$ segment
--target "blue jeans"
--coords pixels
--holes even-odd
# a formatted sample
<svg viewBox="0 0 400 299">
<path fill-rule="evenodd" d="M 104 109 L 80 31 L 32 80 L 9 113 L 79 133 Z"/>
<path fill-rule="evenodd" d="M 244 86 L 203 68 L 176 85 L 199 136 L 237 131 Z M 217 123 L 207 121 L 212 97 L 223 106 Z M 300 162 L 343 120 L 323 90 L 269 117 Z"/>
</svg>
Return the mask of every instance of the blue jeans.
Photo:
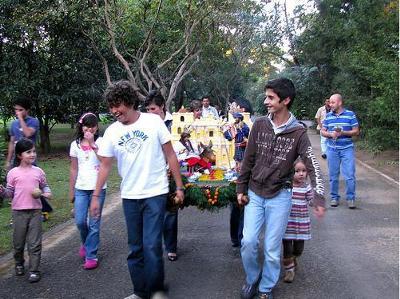
<svg viewBox="0 0 400 299">
<path fill-rule="evenodd" d="M 329 171 L 330 193 L 331 199 L 336 200 L 340 200 L 339 189 L 339 175 L 341 171 L 345 180 L 346 186 L 346 200 L 355 200 L 355 190 L 356 186 L 355 173 L 355 162 L 354 147 L 350 147 L 345 149 L 337 149 L 328 147 L 327 155 L 328 167 Z"/>
<path fill-rule="evenodd" d="M 101 217 L 96 218 L 92 218 L 88 212 L 90 205 L 91 197 L 94 190 L 85 190 L 75 189 L 75 200 L 74 204 L 75 214 L 75 222 L 79 231 L 82 244 L 84 245 L 86 252 L 86 260 L 97 259 L 97 253 L 100 241 L 100 231 Z M 101 193 L 99 194 L 100 212 L 102 209 L 104 204 L 106 193 L 106 189 L 102 189 Z"/>
<path fill-rule="evenodd" d="M 246 276 L 246 282 L 249 284 L 255 284 L 262 273 L 259 289 L 260 292 L 270 292 L 277 282 L 279 278 L 280 270 L 281 244 L 287 225 L 291 207 L 292 189 L 282 189 L 277 195 L 271 198 L 264 198 L 257 195 L 249 189 L 249 202 L 245 207 L 243 237 L 241 245 L 241 252 L 242 260 Z M 265 226 L 264 253 L 264 261 L 262 269 L 258 261 L 258 255 L 259 237 L 264 224 Z"/>
<path fill-rule="evenodd" d="M 167 194 L 157 196 L 144 199 L 123 199 L 123 206 L 127 228 L 129 249 L 130 251 L 127 259 L 130 275 L 134 288 L 134 293 L 140 297 L 147 298 L 152 294 L 164 288 L 164 271 L 162 241 L 162 236 L 165 213 Z"/>
<path fill-rule="evenodd" d="M 176 253 L 177 251 L 177 244 L 178 222 L 178 211 L 174 212 L 166 211 L 165 214 L 164 225 L 163 232 L 165 249 L 167 253 Z"/>
</svg>

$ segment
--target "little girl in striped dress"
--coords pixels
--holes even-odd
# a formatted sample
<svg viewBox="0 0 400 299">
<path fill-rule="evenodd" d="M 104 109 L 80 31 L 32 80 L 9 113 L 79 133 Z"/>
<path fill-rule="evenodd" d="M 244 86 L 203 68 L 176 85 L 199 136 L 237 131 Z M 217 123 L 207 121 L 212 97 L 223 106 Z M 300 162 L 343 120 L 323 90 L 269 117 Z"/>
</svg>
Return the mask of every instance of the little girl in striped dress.
<svg viewBox="0 0 400 299">
<path fill-rule="evenodd" d="M 283 240 L 283 251 L 284 260 L 283 260 L 285 271 L 284 281 L 288 283 L 292 282 L 294 280 L 295 272 L 295 268 L 297 264 L 297 258 L 302 254 L 304 247 L 304 241 L 311 239 L 310 226 L 310 219 L 308 206 L 313 196 L 313 192 L 311 186 L 306 182 L 307 178 L 307 170 L 303 161 L 299 157 L 294 164 L 295 174 L 294 172 L 292 195 L 292 205 L 287 227 Z"/>
</svg>

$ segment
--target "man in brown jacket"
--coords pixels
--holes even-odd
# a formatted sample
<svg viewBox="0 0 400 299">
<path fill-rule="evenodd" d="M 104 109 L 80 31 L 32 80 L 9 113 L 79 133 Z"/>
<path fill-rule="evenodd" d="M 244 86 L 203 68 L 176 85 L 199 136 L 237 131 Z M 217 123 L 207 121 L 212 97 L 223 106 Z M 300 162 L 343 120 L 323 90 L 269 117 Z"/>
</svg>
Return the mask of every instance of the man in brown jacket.
<svg viewBox="0 0 400 299">
<path fill-rule="evenodd" d="M 319 165 L 313 151 L 305 129 L 296 119 L 289 109 L 295 97 L 295 88 L 291 80 L 283 78 L 268 81 L 265 87 L 265 98 L 264 103 L 268 110 L 268 116 L 257 118 L 251 130 L 241 169 L 240 175 L 237 181 L 237 199 L 239 204 L 245 205 L 243 237 L 241 251 L 242 260 L 246 276 L 246 283 L 241 289 L 241 298 L 251 298 L 256 294 L 258 286 L 259 298 L 272 299 L 272 290 L 279 278 L 280 268 L 281 242 L 286 228 L 291 206 L 293 167 L 294 161 L 300 156 L 305 162 L 314 192 L 313 206 L 316 217 L 323 217 L 325 210 L 325 203 L 323 185 Z M 265 229 L 264 254 L 265 258 L 262 268 L 258 262 L 258 250 L 259 236 L 264 225 Z"/>
</svg>

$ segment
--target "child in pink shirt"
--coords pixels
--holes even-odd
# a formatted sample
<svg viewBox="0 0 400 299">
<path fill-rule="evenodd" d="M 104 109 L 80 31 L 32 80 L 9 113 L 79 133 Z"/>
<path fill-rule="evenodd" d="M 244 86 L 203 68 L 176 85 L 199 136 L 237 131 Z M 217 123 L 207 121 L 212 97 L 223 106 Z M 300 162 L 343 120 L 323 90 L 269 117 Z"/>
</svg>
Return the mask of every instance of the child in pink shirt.
<svg viewBox="0 0 400 299">
<path fill-rule="evenodd" d="M 24 275 L 25 271 L 24 264 L 24 251 L 25 243 L 27 243 L 29 259 L 29 270 L 30 274 L 28 279 L 31 283 L 39 281 L 41 277 L 39 269 L 41 256 L 42 240 L 42 227 L 41 212 L 42 206 L 40 196 L 48 198 L 51 197 L 51 191 L 47 183 L 45 174 L 42 169 L 31 164 L 36 161 L 36 152 L 33 142 L 28 139 L 24 138 L 16 143 L 15 148 L 16 161 L 18 166 L 10 170 L 7 176 L 7 187 L 0 186 L 0 194 L 6 197 L 12 198 L 13 236 L 13 241 L 16 276 Z"/>
</svg>

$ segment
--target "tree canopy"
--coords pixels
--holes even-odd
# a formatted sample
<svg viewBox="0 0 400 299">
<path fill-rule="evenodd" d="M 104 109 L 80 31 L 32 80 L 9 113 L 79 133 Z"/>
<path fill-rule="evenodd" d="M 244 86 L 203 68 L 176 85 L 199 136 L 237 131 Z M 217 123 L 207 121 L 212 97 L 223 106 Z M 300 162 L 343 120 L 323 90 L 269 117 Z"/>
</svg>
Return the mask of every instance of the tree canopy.
<svg viewBox="0 0 400 299">
<path fill-rule="evenodd" d="M 224 109 L 231 98 L 248 98 L 258 113 L 263 113 L 263 87 L 267 79 L 286 75 L 294 80 L 298 93 L 293 108 L 296 116 L 313 118 L 316 109 L 334 92 L 342 92 L 347 107 L 354 110 L 360 119 L 363 134 L 372 145 L 382 148 L 398 147 L 398 9 L 396 1 L 327 0 L 309 1 L 308 8 L 299 5 L 291 16 L 284 1 L 226 0 L 133 0 L 98 1 L 68 0 L 62 1 L 4 0 L 0 8 L 0 70 L 1 113 L 4 119 L 12 115 L 11 102 L 17 94 L 29 95 L 33 102 L 33 114 L 39 118 L 41 129 L 41 148 L 46 151 L 50 150 L 49 132 L 56 122 L 75 122 L 78 115 L 87 111 L 99 112 L 106 109 L 101 98 L 102 91 L 113 81 L 127 78 L 132 84 L 141 100 L 153 89 L 160 89 L 170 109 L 175 110 L 192 99 L 210 95 L 212 102 Z"/>
<path fill-rule="evenodd" d="M 397 1 L 349 0 L 323 0 L 315 2 L 315 11 L 308 13 L 299 6 L 292 21 L 301 32 L 294 37 L 291 50 L 296 60 L 286 67 L 279 76 L 286 75 L 294 80 L 298 91 L 298 95 L 293 107 L 299 114 L 303 114 L 312 119 L 318 106 L 322 106 L 325 99 L 335 92 L 339 92 L 343 95 L 346 107 L 354 111 L 358 116 L 361 126 L 361 131 L 368 142 L 376 149 L 398 148 L 398 122 L 399 118 L 398 105 L 398 52 L 399 48 L 398 37 L 398 10 Z"/>
<path fill-rule="evenodd" d="M 60 1 L 5 1 L 1 7 L 0 31 L 1 71 L 1 83 L 2 104 L 9 108 L 8 113 L 12 113 L 12 99 L 19 94 L 27 96 L 32 100 L 32 113 L 39 118 L 40 126 L 41 148 L 47 153 L 50 149 L 49 133 L 54 123 L 76 121 L 73 116 L 89 109 L 95 111 L 99 111 L 101 89 L 104 85 L 104 76 L 99 76 L 102 64 L 90 47 L 84 31 L 91 26 L 87 21 L 90 7 L 86 1 L 63 1 L 60 6 Z"/>
</svg>

